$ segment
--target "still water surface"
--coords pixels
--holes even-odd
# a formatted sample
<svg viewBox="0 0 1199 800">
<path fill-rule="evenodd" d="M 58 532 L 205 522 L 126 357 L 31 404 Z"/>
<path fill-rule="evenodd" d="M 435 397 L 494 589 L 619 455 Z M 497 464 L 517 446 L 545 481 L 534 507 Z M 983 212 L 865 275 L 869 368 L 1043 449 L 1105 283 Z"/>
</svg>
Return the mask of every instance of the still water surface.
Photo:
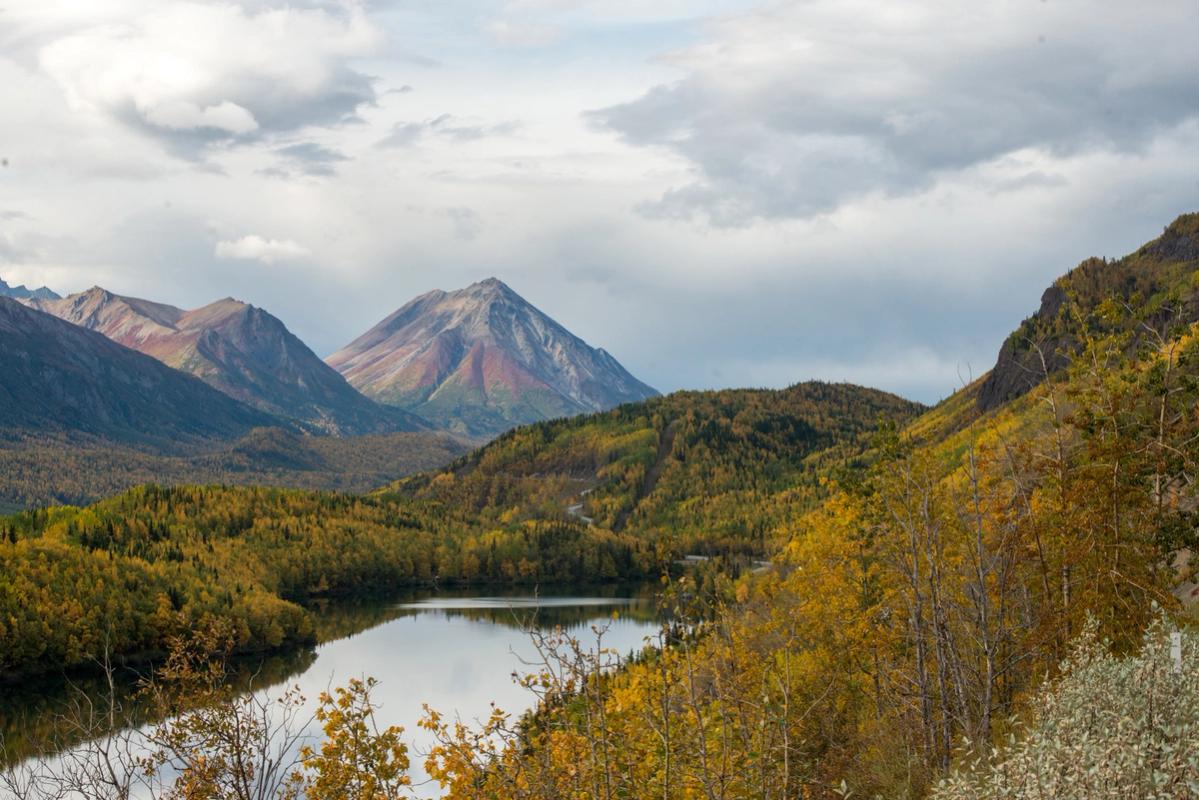
<svg viewBox="0 0 1199 800">
<path fill-rule="evenodd" d="M 329 603 L 314 610 L 320 644 L 312 650 L 272 659 L 261 666 L 259 685 L 269 682 L 275 695 L 285 686 L 297 685 L 312 705 L 323 690 L 346 684 L 351 678 L 372 676 L 380 682 L 371 696 L 379 705 L 378 726 L 400 725 L 410 749 L 411 775 L 419 797 L 438 797 L 438 787 L 429 784 L 422 763 L 432 741 L 417 726 L 424 703 L 448 716 L 459 715 L 463 720 L 486 719 L 493 704 L 516 715 L 530 706 L 533 697 L 514 683 L 513 674 L 533 671 L 526 665 L 536 654 L 528 635 L 529 624 L 545 629 L 560 626 L 594 648 L 593 626 L 604 630 L 603 646 L 625 654 L 640 650 L 659 627 L 651 588 L 605 587 L 588 591 L 544 590 L 538 593 L 489 594 L 452 592 L 411 594 L 383 601 Z M 68 687 L 35 687 L 0 704 L 0 723 L 10 737 L 50 712 L 68 695 Z"/>
<path fill-rule="evenodd" d="M 379 723 L 403 725 L 411 749 L 413 784 L 424 782 L 423 757 L 431 742 L 415 723 L 422 715 L 422 704 L 466 719 L 487 718 L 492 702 L 508 712 L 521 712 L 530 706 L 531 696 L 513 682 L 513 673 L 532 671 L 524 664 L 536 655 L 525 628 L 532 619 L 541 627 L 560 625 L 594 648 L 593 625 L 605 628 L 603 646 L 625 653 L 642 649 L 647 636 L 657 631 L 652 595 L 613 591 L 604 594 L 525 596 L 434 596 L 397 603 L 391 610 L 397 616 L 366 631 L 319 646 L 315 661 L 296 680 L 307 697 L 314 697 L 330 685 L 339 685 L 354 677 L 373 676 L 381 680 L 372 697 L 382 704 Z M 425 786 L 422 795 L 437 797 L 436 787 Z"/>
</svg>

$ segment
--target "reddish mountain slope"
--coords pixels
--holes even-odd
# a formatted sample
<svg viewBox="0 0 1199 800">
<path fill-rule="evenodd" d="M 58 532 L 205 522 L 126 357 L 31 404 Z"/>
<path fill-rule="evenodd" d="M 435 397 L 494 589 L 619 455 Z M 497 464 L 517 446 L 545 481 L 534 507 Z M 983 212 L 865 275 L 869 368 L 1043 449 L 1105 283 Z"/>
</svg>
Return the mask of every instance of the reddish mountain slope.
<svg viewBox="0 0 1199 800">
<path fill-rule="evenodd" d="M 583 342 L 494 277 L 455 292 L 434 291 L 414 299 L 327 360 L 357 388 L 378 401 L 404 408 L 449 429 L 474 435 L 493 435 L 519 424 L 601 410 L 654 396 L 657 392 L 628 373 L 612 356 Z"/>
<path fill-rule="evenodd" d="M 398 409 L 384 407 L 363 396 L 318 357 L 277 319 L 263 310 L 230 298 L 190 311 L 137 298 L 120 296 L 98 287 L 61 299 L 27 299 L 27 305 L 98 333 L 200 379 L 229 396 L 270 413 L 302 423 L 306 428 L 346 435 L 426 428 L 423 422 Z"/>
</svg>

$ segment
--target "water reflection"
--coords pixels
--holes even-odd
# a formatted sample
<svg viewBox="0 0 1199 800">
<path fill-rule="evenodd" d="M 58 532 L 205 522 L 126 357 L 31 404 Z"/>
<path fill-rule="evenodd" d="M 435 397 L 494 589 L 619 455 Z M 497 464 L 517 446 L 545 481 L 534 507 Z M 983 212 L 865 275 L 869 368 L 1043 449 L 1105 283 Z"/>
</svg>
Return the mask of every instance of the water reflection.
<svg viewBox="0 0 1199 800">
<path fill-rule="evenodd" d="M 604 646 L 626 654 L 638 650 L 657 627 L 653 588 L 609 586 L 584 593 L 544 588 L 538 595 L 453 592 L 407 594 L 392 598 L 321 603 L 312 608 L 319 645 L 313 649 L 239 663 L 236 681 L 270 692 L 295 684 L 312 703 L 321 692 L 356 677 L 372 676 L 380 681 L 373 698 L 380 703 L 379 726 L 401 725 L 411 748 L 413 780 L 418 784 L 425 780 L 421 761 L 431 743 L 416 726 L 424 704 L 467 720 L 486 717 L 493 703 L 516 714 L 528 708 L 531 697 L 513 682 L 512 674 L 527 672 L 536 654 L 526 634 L 531 625 L 546 628 L 560 626 L 594 646 L 593 628 L 604 629 Z M 32 756 L 32 742 L 46 741 L 54 720 L 79 693 L 98 698 L 106 687 L 97 678 L 78 681 L 45 681 L 0 693 L 0 724 L 10 759 Z M 140 676 L 135 670 L 121 670 L 117 689 L 138 727 L 154 723 L 148 705 L 139 702 L 134 690 Z M 437 796 L 433 786 L 421 789 L 424 796 Z M 59 747 L 78 743 L 59 739 Z"/>
</svg>

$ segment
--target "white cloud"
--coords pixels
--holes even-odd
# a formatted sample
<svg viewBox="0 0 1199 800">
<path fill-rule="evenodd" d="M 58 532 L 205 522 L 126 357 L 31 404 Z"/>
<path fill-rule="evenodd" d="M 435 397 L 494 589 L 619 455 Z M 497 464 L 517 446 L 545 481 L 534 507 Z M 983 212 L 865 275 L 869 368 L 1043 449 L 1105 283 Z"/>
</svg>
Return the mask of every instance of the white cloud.
<svg viewBox="0 0 1199 800">
<path fill-rule="evenodd" d="M 190 0 L 147 0 L 115 6 L 111 17 L 103 17 L 88 4 L 42 4 L 21 0 L 2 20 L 10 39 L 32 43 L 38 65 L 58 84 L 74 109 L 94 111 L 161 137 L 177 150 L 193 152 L 204 144 L 264 132 L 295 130 L 309 124 L 333 124 L 352 117 L 362 105 L 375 102 L 373 80 L 353 67 L 355 60 L 375 53 L 383 38 L 357 3 L 291 7 L 249 2 L 201 2 Z"/>
<path fill-rule="evenodd" d="M 228 101 L 223 101 L 217 105 L 202 108 L 193 103 L 183 100 L 171 100 L 146 109 L 145 116 L 148 121 L 157 126 L 171 130 L 211 129 L 226 132 L 230 134 L 244 134 L 256 130 L 259 126 L 251 113 L 243 107 Z"/>
<path fill-rule="evenodd" d="M 287 239 L 270 239 L 251 233 L 234 240 L 223 240 L 216 243 L 215 254 L 218 258 L 250 260 L 255 260 L 268 264 L 301 258 L 309 254 L 309 250 L 293 240 Z"/>
</svg>

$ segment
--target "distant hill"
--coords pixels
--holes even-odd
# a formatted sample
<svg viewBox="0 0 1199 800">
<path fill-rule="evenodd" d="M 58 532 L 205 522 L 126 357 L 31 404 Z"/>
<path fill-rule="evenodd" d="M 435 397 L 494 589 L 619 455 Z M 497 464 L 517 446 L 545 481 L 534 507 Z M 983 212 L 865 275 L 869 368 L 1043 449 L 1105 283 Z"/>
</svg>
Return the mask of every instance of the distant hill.
<svg viewBox="0 0 1199 800">
<path fill-rule="evenodd" d="M 23 285 L 14 286 L 10 286 L 2 279 L 0 279 L 0 297 L 7 297 L 15 299 L 60 299 L 59 295 L 48 288 L 43 286 L 37 289 L 29 289 Z"/>
<path fill-rule="evenodd" d="M 1080 344 L 1067 317 L 1073 302 L 1085 316 L 1105 301 L 1118 303 L 1126 313 L 1122 323 L 1135 341 L 1143 341 L 1151 329 L 1162 332 L 1163 327 L 1178 323 L 1187 324 L 1199 321 L 1199 213 L 1184 214 L 1166 227 L 1162 235 L 1131 254 L 1115 261 L 1089 258 L 1054 282 L 1043 294 L 1039 310 L 1023 322 L 1003 343 L 995 366 L 978 387 L 978 407 L 987 412 L 1025 394 L 1050 375 L 1066 366 Z"/>
<path fill-rule="evenodd" d="M 443 428 L 470 435 L 491 436 L 521 424 L 603 410 L 657 395 L 655 390 L 633 377 L 608 352 L 591 347 L 533 306 L 495 277 L 454 292 L 434 291 L 414 299 L 327 360 L 367 397 L 409 410 Z"/>
<path fill-rule="evenodd" d="M 29 299 L 24 301 L 35 308 L 98 333 L 200 379 L 225 394 L 272 415 L 299 422 L 308 430 L 346 435 L 427 429 L 427 425 L 402 410 L 384 407 L 364 397 L 318 357 L 276 318 L 260 308 L 229 298 L 191 311 L 145 300 L 117 295 L 97 287 L 62 299 Z"/>
<path fill-rule="evenodd" d="M 279 428 L 255 428 L 237 439 L 208 441 L 181 446 L 152 448 L 84 434 L 63 432 L 0 436 L 0 514 L 37 506 L 90 503 L 142 484 L 174 485 L 195 484 L 249 485 L 359 492 L 365 492 L 412 473 L 441 467 L 468 451 L 470 444 L 445 434 L 409 432 L 349 437 L 299 435 Z"/>
<path fill-rule="evenodd" d="M 120 345 L 99 334 L 68 323 L 8 298 L 0 298 L 0 413 L 5 437 L 34 432 L 81 432 L 124 442 L 169 444 L 242 436 L 255 427 L 277 424 L 278 420 L 216 391 L 203 382 Z"/>
<path fill-rule="evenodd" d="M 808 382 L 781 390 L 726 390 L 710 392 L 680 392 L 588 416 L 539 423 L 508 432 L 439 473 L 416 475 L 390 488 L 408 497 L 438 501 L 499 524 L 515 520 L 572 517 L 610 530 L 634 532 L 682 552 L 768 552 L 782 528 L 822 497 L 821 478 L 861 460 L 882 420 L 902 425 L 915 418 L 925 407 L 889 393 L 847 384 Z"/>
</svg>

